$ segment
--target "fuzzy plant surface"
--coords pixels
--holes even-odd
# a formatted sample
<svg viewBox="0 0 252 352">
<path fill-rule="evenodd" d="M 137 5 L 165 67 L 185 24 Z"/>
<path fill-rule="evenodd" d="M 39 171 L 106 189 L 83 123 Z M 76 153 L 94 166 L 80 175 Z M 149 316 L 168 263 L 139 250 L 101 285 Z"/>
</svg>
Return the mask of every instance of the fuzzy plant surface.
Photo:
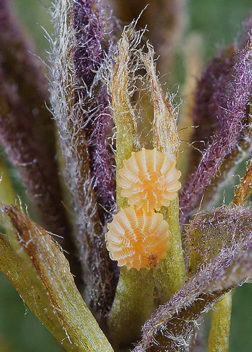
<svg viewBox="0 0 252 352">
<path fill-rule="evenodd" d="M 1 174 L 0 193 L 0 270 L 15 288 L 24 302 L 66 351 L 126 352 L 197 351 L 228 352 L 233 289 L 252 279 L 252 208 L 249 201 L 252 185 L 251 138 L 252 20 L 248 19 L 241 41 L 221 50 L 199 73 L 195 68 L 200 60 L 200 37 L 191 35 L 185 56 L 187 72 L 183 89 L 191 95 L 183 104 L 177 102 L 178 95 L 164 89 L 159 72 L 163 73 L 172 66 L 188 20 L 185 1 L 179 0 L 154 2 L 139 15 L 147 4 L 140 0 L 136 8 L 133 1 L 71 0 L 55 0 L 49 9 L 54 30 L 48 37 L 50 48 L 43 74 L 38 58 L 31 54 L 31 45 L 19 26 L 7 0 L 0 0 L 0 140 L 2 151 L 0 163 Z M 36 223 L 13 190 L 8 171 L 10 163 L 17 169 L 36 212 Z M 246 161 L 246 172 L 240 178 L 231 203 L 218 205 L 222 188 L 232 186 L 234 175 Z M 144 209 L 150 192 L 160 206 Z M 7 352 L 9 348 L 0 328 L 0 344 Z M 188 72 L 194 72 L 196 79 L 192 80 Z M 150 22 L 150 35 L 145 22 Z M 123 180 L 123 167 L 128 178 Z"/>
</svg>

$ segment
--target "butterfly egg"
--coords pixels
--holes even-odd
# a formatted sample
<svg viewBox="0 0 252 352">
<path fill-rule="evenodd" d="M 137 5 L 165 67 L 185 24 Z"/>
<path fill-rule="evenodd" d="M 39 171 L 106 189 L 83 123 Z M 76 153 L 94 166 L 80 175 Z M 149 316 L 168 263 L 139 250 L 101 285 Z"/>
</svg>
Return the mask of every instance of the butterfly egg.
<svg viewBox="0 0 252 352">
<path fill-rule="evenodd" d="M 106 245 L 111 259 L 118 261 L 118 266 L 125 266 L 129 269 L 134 268 L 138 270 L 141 268 L 147 268 L 156 267 L 159 262 L 165 257 L 166 252 L 170 246 L 170 242 L 169 241 L 171 236 L 167 222 L 163 219 L 163 215 L 159 213 L 155 213 L 153 210 L 148 212 L 144 208 L 137 209 L 132 206 L 121 210 L 118 214 L 114 215 L 113 220 L 108 226 L 109 230 L 106 235 Z"/>
<path fill-rule="evenodd" d="M 170 201 L 176 198 L 176 192 L 181 188 L 181 184 L 178 180 L 182 173 L 175 168 L 176 162 L 169 157 L 168 154 L 157 151 L 156 148 L 149 150 L 143 148 L 140 152 L 133 152 L 131 157 L 128 160 L 124 161 L 124 166 L 119 172 L 119 185 L 122 189 L 122 196 L 127 197 L 130 205 L 134 205 L 138 208 L 142 207 L 148 210 L 153 209 L 159 210 L 162 205 L 167 206 L 169 205 Z"/>
</svg>

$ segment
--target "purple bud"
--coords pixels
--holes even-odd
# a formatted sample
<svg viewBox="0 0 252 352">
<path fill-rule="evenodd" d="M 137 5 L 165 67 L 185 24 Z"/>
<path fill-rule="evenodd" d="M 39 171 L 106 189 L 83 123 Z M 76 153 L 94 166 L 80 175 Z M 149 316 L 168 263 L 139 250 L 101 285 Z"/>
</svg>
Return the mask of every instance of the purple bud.
<svg viewBox="0 0 252 352">
<path fill-rule="evenodd" d="M 232 74 L 233 80 L 227 84 L 226 95 L 221 101 L 224 105 L 219 107 L 219 128 L 208 143 L 206 149 L 204 150 L 197 169 L 191 176 L 185 186 L 180 198 L 181 214 L 181 222 L 184 223 L 198 204 L 207 186 L 210 185 L 213 179 L 217 174 L 225 159 L 239 144 L 243 137 L 245 136 L 248 122 L 248 107 L 250 103 L 251 95 L 252 67 L 251 69 L 251 49 L 249 43 L 246 48 L 240 51 L 237 55 L 237 61 L 232 70 Z"/>
<path fill-rule="evenodd" d="M 210 62 L 203 73 L 197 85 L 197 88 L 195 94 L 195 104 L 192 116 L 195 129 L 190 141 L 194 143 L 194 147 L 192 150 L 190 165 L 191 171 L 197 165 L 198 165 L 201 154 L 199 151 L 204 151 L 208 143 L 215 132 L 221 129 L 223 114 L 223 109 L 227 107 L 228 89 L 228 84 L 232 79 L 232 69 L 235 63 L 235 57 L 234 53 L 235 49 L 232 45 L 224 51 Z"/>
</svg>

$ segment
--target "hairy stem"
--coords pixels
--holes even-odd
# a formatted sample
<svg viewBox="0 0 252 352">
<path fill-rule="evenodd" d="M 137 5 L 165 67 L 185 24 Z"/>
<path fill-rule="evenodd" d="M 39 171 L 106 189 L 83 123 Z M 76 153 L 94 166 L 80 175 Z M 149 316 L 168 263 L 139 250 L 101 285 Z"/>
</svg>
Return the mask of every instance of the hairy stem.
<svg viewBox="0 0 252 352">
<path fill-rule="evenodd" d="M 159 292 L 161 304 L 167 302 L 171 295 L 175 293 L 184 283 L 185 279 L 185 266 L 182 245 L 179 222 L 179 202 L 178 197 L 172 201 L 168 208 L 161 208 L 161 212 L 167 221 L 172 235 L 171 238 L 171 246 L 167 253 L 164 261 L 160 265 L 155 273 L 155 276 L 157 281 L 157 285 L 159 288 Z"/>
<path fill-rule="evenodd" d="M 109 323 L 110 330 L 113 340 L 116 345 L 133 342 L 136 338 L 140 336 L 140 330 L 141 326 L 151 313 L 153 302 L 153 295 L 154 283 L 152 271 L 144 269 L 138 271 L 134 269 L 129 270 L 123 267 L 120 272 L 120 276 L 114 301 L 110 314 Z M 120 188 L 118 185 L 119 171 L 123 166 L 123 161 L 131 156 L 132 151 L 135 151 L 138 144 L 138 137 L 136 133 L 136 121 L 133 109 L 131 105 L 128 89 L 129 73 L 130 47 L 128 37 L 129 34 L 125 30 L 119 43 L 119 50 L 117 59 L 112 78 L 111 89 L 112 99 L 113 117 L 116 129 L 116 147 L 117 189 L 117 206 L 118 210 L 128 206 L 127 198 L 122 197 Z"/>
<path fill-rule="evenodd" d="M 212 310 L 211 329 L 209 334 L 208 343 L 208 352 L 228 352 L 229 348 L 229 343 L 230 323 L 232 303 L 232 292 L 228 292 L 221 300 L 222 301 L 217 302 L 213 311 Z"/>
<path fill-rule="evenodd" d="M 176 108 L 172 105 L 171 96 L 167 100 L 164 94 L 155 72 L 154 55 L 154 49 L 148 44 L 148 53 L 142 57 L 148 74 L 149 75 L 153 102 L 154 106 L 154 119 L 153 123 L 154 137 L 154 144 L 157 149 L 165 153 L 168 153 L 171 158 L 177 160 L 180 141 L 178 135 Z M 185 274 L 185 268 L 179 222 L 179 204 L 178 197 L 167 207 L 162 207 L 161 212 L 168 223 L 171 234 L 171 246 L 167 253 L 165 261 L 162 262 L 155 274 L 160 287 L 160 295 L 162 303 L 166 302 L 170 295 L 180 288 L 184 282 Z"/>
</svg>

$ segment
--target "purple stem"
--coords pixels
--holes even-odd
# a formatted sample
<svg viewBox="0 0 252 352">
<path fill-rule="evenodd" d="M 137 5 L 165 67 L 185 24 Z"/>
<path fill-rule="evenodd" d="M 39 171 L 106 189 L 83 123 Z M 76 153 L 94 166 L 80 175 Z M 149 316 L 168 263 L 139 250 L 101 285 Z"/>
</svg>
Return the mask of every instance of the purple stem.
<svg viewBox="0 0 252 352">
<path fill-rule="evenodd" d="M 94 182 L 94 186 L 98 202 L 100 206 L 99 211 L 102 223 L 109 218 L 111 213 L 115 208 L 115 162 L 113 153 L 110 146 L 109 137 L 111 137 L 113 124 L 109 106 L 109 98 L 105 88 L 98 86 L 94 86 L 94 78 L 102 63 L 104 56 L 104 50 L 107 50 L 108 44 L 105 40 L 105 32 L 106 20 L 104 10 L 99 1 L 91 0 L 77 0 L 73 2 L 74 22 L 76 32 L 77 46 L 74 55 L 74 60 L 78 82 L 78 99 L 82 100 L 83 109 L 85 116 L 84 128 L 86 133 L 90 160 L 91 172 Z M 96 94 L 96 98 L 92 97 L 92 93 Z"/>
<path fill-rule="evenodd" d="M 35 205 L 39 209 L 43 224 L 47 229 L 62 236 L 69 236 L 69 226 L 66 219 L 65 209 L 63 207 L 55 153 L 54 123 L 50 113 L 46 107 L 48 103 L 48 95 L 46 81 L 40 68 L 41 64 L 29 51 L 31 50 L 11 14 L 9 5 L 6 0 L 0 0 L 0 119 L 0 140 L 10 161 L 18 168 Z"/>
</svg>

